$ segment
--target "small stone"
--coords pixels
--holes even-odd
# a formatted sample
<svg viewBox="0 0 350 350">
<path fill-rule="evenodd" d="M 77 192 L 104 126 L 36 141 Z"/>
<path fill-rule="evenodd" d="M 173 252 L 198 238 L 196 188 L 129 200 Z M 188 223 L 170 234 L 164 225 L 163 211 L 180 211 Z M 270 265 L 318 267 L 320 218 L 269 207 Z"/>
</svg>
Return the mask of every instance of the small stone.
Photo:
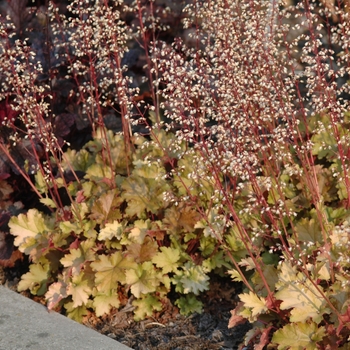
<svg viewBox="0 0 350 350">
<path fill-rule="evenodd" d="M 214 341 L 219 342 L 223 340 L 223 336 L 222 332 L 218 329 L 215 329 L 213 332 L 211 337 Z"/>
</svg>

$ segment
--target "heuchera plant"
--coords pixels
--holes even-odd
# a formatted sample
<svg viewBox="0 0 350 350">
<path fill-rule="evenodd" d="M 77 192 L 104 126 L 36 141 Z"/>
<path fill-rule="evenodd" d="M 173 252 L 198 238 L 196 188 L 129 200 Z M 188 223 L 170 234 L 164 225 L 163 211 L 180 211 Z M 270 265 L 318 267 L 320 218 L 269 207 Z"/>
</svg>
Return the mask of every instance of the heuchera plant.
<svg viewBox="0 0 350 350">
<path fill-rule="evenodd" d="M 294 7 L 291 1 L 194 1 L 184 8 L 183 20 L 187 35 L 171 42 L 162 36 L 168 29 L 169 9 L 164 10 L 153 1 L 117 2 L 113 5 L 106 1 L 72 1 L 65 14 L 52 4 L 46 17 L 40 20 L 52 31 L 53 57 L 46 57 L 47 69 L 35 60 L 36 54 L 26 39 L 12 39 L 15 28 L 5 21 L 1 25 L 1 50 L 4 87 L 1 92 L 4 130 L 0 146 L 11 172 L 25 177 L 45 209 L 34 208 L 11 218 L 9 225 L 17 247 L 31 258 L 30 271 L 22 276 L 18 290 L 29 290 L 36 295 L 44 295 L 50 308 L 64 306 L 69 317 L 79 320 L 91 309 L 100 316 L 124 305 L 131 295 L 136 319 L 141 319 L 161 309 L 172 289 L 179 294 L 176 304 L 184 314 L 202 310 L 197 296 L 209 287 L 209 273 L 226 274 L 245 285 L 238 304 L 233 306 L 229 328 L 248 320 L 253 326 L 246 336 L 245 345 L 254 345 L 256 349 L 346 349 L 350 334 L 349 277 L 350 190 L 349 169 L 349 54 L 348 49 L 349 1 L 298 1 Z M 59 125 L 74 126 L 81 133 L 89 130 L 91 138 L 74 147 L 67 141 L 70 131 Z M 144 76 L 140 80 L 134 72 L 131 52 L 142 52 Z M 105 127 L 110 119 L 119 125 L 116 133 Z M 66 95 L 59 91 L 63 83 L 70 89 Z M 61 100 L 68 101 L 65 109 L 61 111 Z M 14 148 L 23 158 L 15 158 Z"/>
<path fill-rule="evenodd" d="M 60 304 L 67 310 L 68 316 L 80 321 L 90 307 L 99 316 L 108 313 L 111 307 L 120 307 L 129 290 L 134 297 L 135 318 L 140 319 L 162 309 L 162 303 L 172 287 L 183 296 L 175 302 L 185 314 L 201 310 L 202 304 L 196 297 L 209 287 L 209 272 L 230 267 L 230 263 L 215 239 L 207 235 L 200 222 L 200 217 L 190 202 L 182 201 L 178 194 L 181 189 L 180 183 L 165 167 L 169 155 L 175 160 L 192 163 L 192 151 L 185 152 L 185 143 L 180 150 L 161 149 L 157 143 L 135 135 L 132 140 L 136 148 L 128 167 L 123 135 L 115 135 L 110 131 L 105 133 L 98 129 L 96 137 L 77 152 L 70 150 L 65 153 L 65 159 L 71 166 L 66 168 L 65 161 L 60 164 L 64 170 L 72 169 L 82 171 L 86 174 L 80 181 L 74 181 L 66 188 L 73 200 L 69 206 L 59 210 L 45 192 L 40 175 L 36 174 L 36 186 L 43 189 L 43 203 L 56 210 L 50 214 L 44 214 L 34 209 L 11 219 L 9 226 L 19 249 L 30 256 L 31 264 L 30 271 L 23 276 L 18 287 L 19 291 L 29 289 L 33 295 L 45 295 L 50 310 Z M 112 164 L 100 157 L 105 140 L 103 135 L 107 135 Z M 170 140 L 175 136 L 162 130 L 154 134 L 159 139 Z M 174 198 L 179 197 L 179 202 L 168 201 L 166 196 Z M 131 169 L 129 176 L 124 172 L 127 168 Z M 198 189 L 202 183 L 197 183 Z"/>
<path fill-rule="evenodd" d="M 341 28 L 348 22 L 348 6 L 302 1 L 296 6 L 281 8 L 282 4 L 274 1 L 258 2 L 223 2 L 205 1 L 186 8 L 189 18 L 184 24 L 192 30 L 197 47 L 189 47 L 179 40 L 171 47 L 165 44 L 154 52 L 162 78 L 165 115 L 172 121 L 172 127 L 178 127 L 177 138 L 193 144 L 198 165 L 208 170 L 217 190 L 209 196 L 216 221 L 225 225 L 214 226 L 210 213 L 202 213 L 207 224 L 218 241 L 223 240 L 235 269 L 230 271 L 232 278 L 243 282 L 248 290 L 239 296 L 242 302 L 232 311 L 231 328 L 247 319 L 255 326 L 247 335 L 245 345 L 254 344 L 261 349 L 268 344 L 279 349 L 345 347 L 349 337 L 348 308 L 348 257 L 342 244 L 334 245 L 340 236 L 348 241 L 349 203 L 348 100 L 349 86 L 343 74 L 350 68 L 344 60 L 348 53 Z M 196 169 L 186 176 L 195 179 L 203 179 L 204 174 Z M 235 232 L 237 239 L 231 244 L 231 236 L 225 232 Z M 322 38 L 329 37 L 329 32 L 333 33 L 327 42 Z M 301 19 L 293 24 L 292 17 Z M 336 301 L 341 296 L 345 297 L 340 303 Z"/>
</svg>

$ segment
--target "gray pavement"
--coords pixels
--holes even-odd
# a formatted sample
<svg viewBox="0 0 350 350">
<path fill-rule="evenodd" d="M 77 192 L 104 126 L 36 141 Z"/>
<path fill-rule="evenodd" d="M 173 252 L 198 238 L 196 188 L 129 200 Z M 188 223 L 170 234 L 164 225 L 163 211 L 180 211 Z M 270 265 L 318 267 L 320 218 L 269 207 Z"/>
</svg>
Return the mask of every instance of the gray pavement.
<svg viewBox="0 0 350 350">
<path fill-rule="evenodd" d="M 0 350 L 20 350 L 24 349 L 43 350 L 113 350 L 130 350 L 130 348 L 89 328 L 82 325 L 54 312 L 49 313 L 45 307 L 5 287 L 0 285 Z"/>
</svg>

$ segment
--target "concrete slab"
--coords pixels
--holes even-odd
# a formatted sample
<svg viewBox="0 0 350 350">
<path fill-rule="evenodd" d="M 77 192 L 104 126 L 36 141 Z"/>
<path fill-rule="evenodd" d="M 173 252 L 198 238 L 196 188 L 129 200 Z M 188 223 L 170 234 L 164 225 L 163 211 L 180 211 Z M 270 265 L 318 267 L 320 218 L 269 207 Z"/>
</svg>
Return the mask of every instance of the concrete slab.
<svg viewBox="0 0 350 350">
<path fill-rule="evenodd" d="M 82 325 L 54 312 L 49 313 L 45 307 L 3 286 L 0 286 L 0 350 L 23 350 L 21 349 L 50 350 L 130 350 L 130 348 L 89 328 Z"/>
</svg>

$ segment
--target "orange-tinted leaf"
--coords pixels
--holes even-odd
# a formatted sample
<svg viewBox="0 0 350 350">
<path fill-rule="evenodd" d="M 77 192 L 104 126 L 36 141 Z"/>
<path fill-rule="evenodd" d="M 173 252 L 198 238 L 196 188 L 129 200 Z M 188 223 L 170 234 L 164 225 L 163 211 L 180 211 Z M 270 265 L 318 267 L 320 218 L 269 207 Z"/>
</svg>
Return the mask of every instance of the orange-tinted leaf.
<svg viewBox="0 0 350 350">
<path fill-rule="evenodd" d="M 243 324 L 247 322 L 247 320 L 241 316 L 236 314 L 238 306 L 236 308 L 230 311 L 231 315 L 228 325 L 228 328 L 232 328 L 238 325 Z M 241 305 L 243 304 L 241 303 L 240 303 Z"/>
<path fill-rule="evenodd" d="M 137 263 L 141 263 L 146 261 L 150 261 L 155 254 L 156 256 L 157 250 L 158 252 L 158 247 L 157 243 L 153 241 L 150 237 L 145 237 L 143 244 L 135 243 L 130 244 L 127 250 L 127 256 L 131 258 Z"/>
</svg>

